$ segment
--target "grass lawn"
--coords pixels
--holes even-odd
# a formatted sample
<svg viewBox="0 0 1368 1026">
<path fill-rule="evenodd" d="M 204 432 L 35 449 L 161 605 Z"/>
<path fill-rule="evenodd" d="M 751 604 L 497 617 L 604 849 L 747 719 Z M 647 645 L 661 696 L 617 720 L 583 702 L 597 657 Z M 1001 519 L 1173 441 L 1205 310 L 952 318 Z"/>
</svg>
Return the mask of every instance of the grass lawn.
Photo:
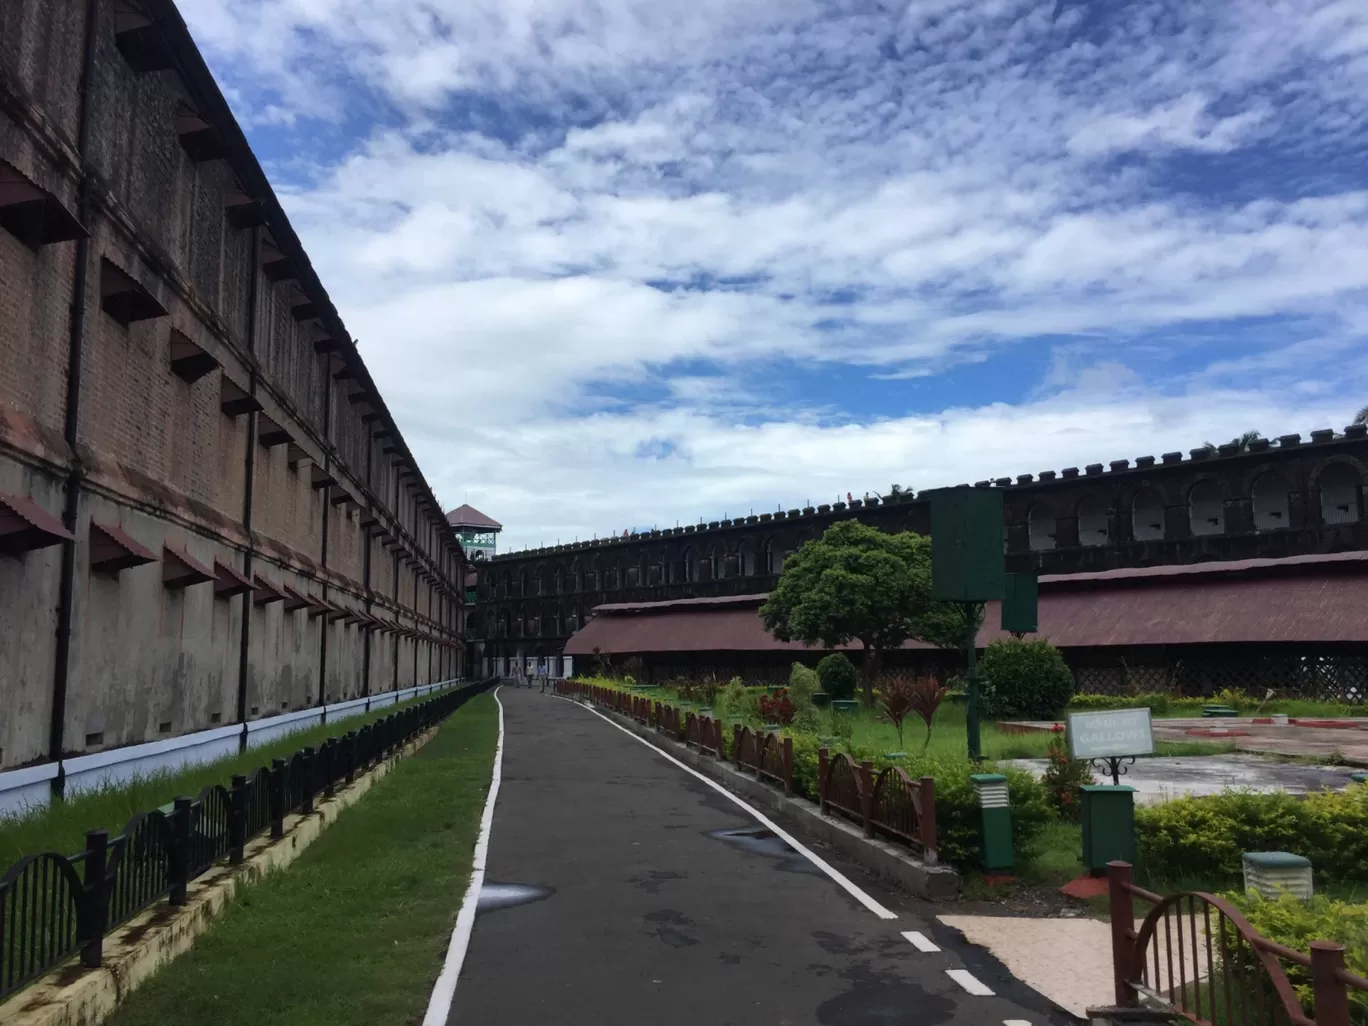
<svg viewBox="0 0 1368 1026">
<path fill-rule="evenodd" d="M 913 756 L 921 752 L 926 733 L 924 722 L 912 714 L 905 720 L 901 747 L 895 727 L 879 713 L 861 706 L 854 714 L 841 714 L 853 719 L 853 742 L 858 746 L 885 752 L 906 751 Z M 1003 732 L 993 721 L 986 720 L 981 723 L 980 736 L 983 755 L 990 760 L 1045 758 L 1050 734 L 1043 732 L 1020 734 Z M 945 701 L 936 713 L 928 754 L 943 759 L 967 758 L 966 717 L 964 706 Z M 1197 756 L 1227 754 L 1238 750 L 1232 742 L 1180 742 L 1158 741 L 1156 745 L 1156 756 Z M 661 687 L 645 692 L 654 700 L 664 701 L 687 708 L 698 708 L 697 703 L 682 702 L 674 689 Z M 831 712 L 822 710 L 819 733 L 834 736 L 837 732 Z M 730 724 L 735 718 L 721 714 L 722 719 Z"/>
<path fill-rule="evenodd" d="M 47 850 L 69 855 L 84 850 L 86 830 L 104 828 L 115 834 L 137 813 L 154 809 L 182 795 L 194 797 L 208 784 L 228 785 L 234 774 L 249 775 L 279 757 L 286 757 L 303 748 L 321 744 L 325 739 L 342 735 L 427 698 L 423 696 L 333 723 L 311 726 L 234 756 L 168 773 L 161 773 L 83 793 L 68 801 L 52 802 L 26 815 L 0 818 L 0 871 L 29 854 Z"/>
<path fill-rule="evenodd" d="M 497 739 L 497 709 L 492 695 L 470 699 L 418 754 L 404 759 L 355 806 L 348 810 L 290 867 L 239 893 L 237 900 L 188 953 L 145 984 L 107 1021 L 113 1026 L 164 1026 L 169 1023 L 194 1023 L 203 1026 L 368 1026 L 420 1022 L 468 879 Z"/>
</svg>

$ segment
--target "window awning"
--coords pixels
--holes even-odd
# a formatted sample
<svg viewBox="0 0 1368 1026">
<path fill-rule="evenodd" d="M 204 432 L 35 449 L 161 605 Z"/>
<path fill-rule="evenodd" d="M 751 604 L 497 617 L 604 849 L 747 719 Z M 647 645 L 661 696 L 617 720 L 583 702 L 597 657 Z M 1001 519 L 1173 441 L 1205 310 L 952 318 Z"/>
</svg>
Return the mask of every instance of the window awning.
<svg viewBox="0 0 1368 1026">
<path fill-rule="evenodd" d="M 263 407 L 260 402 L 225 374 L 221 379 L 221 386 L 220 407 L 223 413 L 234 418 L 248 413 L 260 411 Z"/>
<path fill-rule="evenodd" d="M 74 540 L 74 535 L 66 529 L 58 518 L 48 513 L 28 498 L 0 493 L 0 553 L 17 557 L 26 552 Z"/>
<path fill-rule="evenodd" d="M 310 596 L 308 618 L 313 619 L 326 614 L 335 607 L 326 601 L 319 598 Z"/>
<path fill-rule="evenodd" d="M 258 415 L 257 422 L 257 440 L 261 446 L 268 449 L 292 442 L 292 436 L 286 428 L 275 420 L 263 413 Z"/>
<path fill-rule="evenodd" d="M 211 567 L 197 560 L 181 547 L 166 542 L 163 547 L 163 582 L 165 587 L 176 590 L 203 583 L 213 582 L 217 580 L 216 571 Z"/>
<path fill-rule="evenodd" d="M 103 310 L 125 327 L 136 321 L 165 317 L 169 313 L 153 295 L 137 280 L 106 258 L 102 258 L 100 279 L 101 301 Z"/>
<path fill-rule="evenodd" d="M 88 236 L 88 232 L 57 198 L 40 187 L 7 162 L 0 161 L 0 226 L 9 231 L 32 249 Z"/>
<path fill-rule="evenodd" d="M 183 333 L 173 329 L 170 334 L 170 369 L 179 377 L 188 383 L 193 383 L 219 367 L 218 360 L 211 354 Z"/>
<path fill-rule="evenodd" d="M 284 600 L 287 596 L 280 589 L 264 578 L 256 576 L 253 583 L 253 605 L 263 606 L 275 602 Z"/>
<path fill-rule="evenodd" d="M 118 526 L 101 524 L 92 521 L 90 528 L 90 568 L 93 572 L 115 575 L 123 570 L 158 561 L 158 556 L 150 549 L 139 543 Z"/>
<path fill-rule="evenodd" d="M 312 599 L 288 585 L 284 585 L 281 590 L 283 591 L 285 604 L 284 609 L 290 612 L 309 607 L 313 604 Z"/>
<path fill-rule="evenodd" d="M 216 596 L 220 598 L 230 598 L 253 590 L 253 581 L 231 565 L 216 559 L 214 566 L 216 575 L 215 590 Z"/>
</svg>

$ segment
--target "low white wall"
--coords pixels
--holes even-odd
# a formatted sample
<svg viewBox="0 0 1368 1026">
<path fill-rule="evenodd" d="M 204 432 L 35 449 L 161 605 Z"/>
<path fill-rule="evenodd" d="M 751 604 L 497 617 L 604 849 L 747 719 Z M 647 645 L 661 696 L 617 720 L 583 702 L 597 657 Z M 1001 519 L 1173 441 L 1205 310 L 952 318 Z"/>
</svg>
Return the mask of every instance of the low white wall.
<svg viewBox="0 0 1368 1026">
<path fill-rule="evenodd" d="M 65 794 L 74 796 L 108 786 L 120 786 L 140 777 L 173 772 L 235 755 L 244 743 L 249 750 L 322 723 L 332 723 L 405 702 L 464 682 L 452 680 L 291 712 L 252 721 L 104 751 L 0 773 L 0 817 L 21 815 L 45 806 L 50 800 L 52 781 L 62 769 L 66 774 Z"/>
</svg>

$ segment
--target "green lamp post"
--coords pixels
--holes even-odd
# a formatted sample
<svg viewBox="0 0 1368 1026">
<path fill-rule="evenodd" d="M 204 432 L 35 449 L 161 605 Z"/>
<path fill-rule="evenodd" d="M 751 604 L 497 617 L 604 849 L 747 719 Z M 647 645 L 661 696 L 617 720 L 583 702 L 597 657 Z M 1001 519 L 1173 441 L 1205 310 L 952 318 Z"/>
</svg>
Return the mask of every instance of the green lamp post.
<svg viewBox="0 0 1368 1026">
<path fill-rule="evenodd" d="M 921 494 L 931 501 L 932 599 L 959 603 L 964 616 L 967 696 L 966 715 L 968 754 L 974 762 L 982 760 L 979 719 L 981 707 L 976 659 L 976 638 L 984 601 L 1005 598 L 1003 498 L 1001 489 L 960 487 L 933 490 Z"/>
</svg>

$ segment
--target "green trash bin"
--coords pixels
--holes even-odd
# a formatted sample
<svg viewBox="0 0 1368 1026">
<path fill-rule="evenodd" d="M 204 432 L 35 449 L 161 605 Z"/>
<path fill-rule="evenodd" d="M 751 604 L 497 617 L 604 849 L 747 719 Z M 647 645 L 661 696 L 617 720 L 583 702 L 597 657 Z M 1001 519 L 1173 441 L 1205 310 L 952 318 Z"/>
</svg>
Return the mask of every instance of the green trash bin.
<svg viewBox="0 0 1368 1026">
<path fill-rule="evenodd" d="M 1082 860 L 1086 868 L 1094 875 L 1104 874 L 1109 862 L 1117 860 L 1135 863 L 1134 794 L 1135 788 L 1125 785 L 1085 785 L 1081 787 L 1082 845 Z"/>
<path fill-rule="evenodd" d="M 835 712 L 846 714 L 852 714 L 858 712 L 858 702 L 854 700 L 833 700 L 830 704 L 831 709 Z"/>
</svg>

